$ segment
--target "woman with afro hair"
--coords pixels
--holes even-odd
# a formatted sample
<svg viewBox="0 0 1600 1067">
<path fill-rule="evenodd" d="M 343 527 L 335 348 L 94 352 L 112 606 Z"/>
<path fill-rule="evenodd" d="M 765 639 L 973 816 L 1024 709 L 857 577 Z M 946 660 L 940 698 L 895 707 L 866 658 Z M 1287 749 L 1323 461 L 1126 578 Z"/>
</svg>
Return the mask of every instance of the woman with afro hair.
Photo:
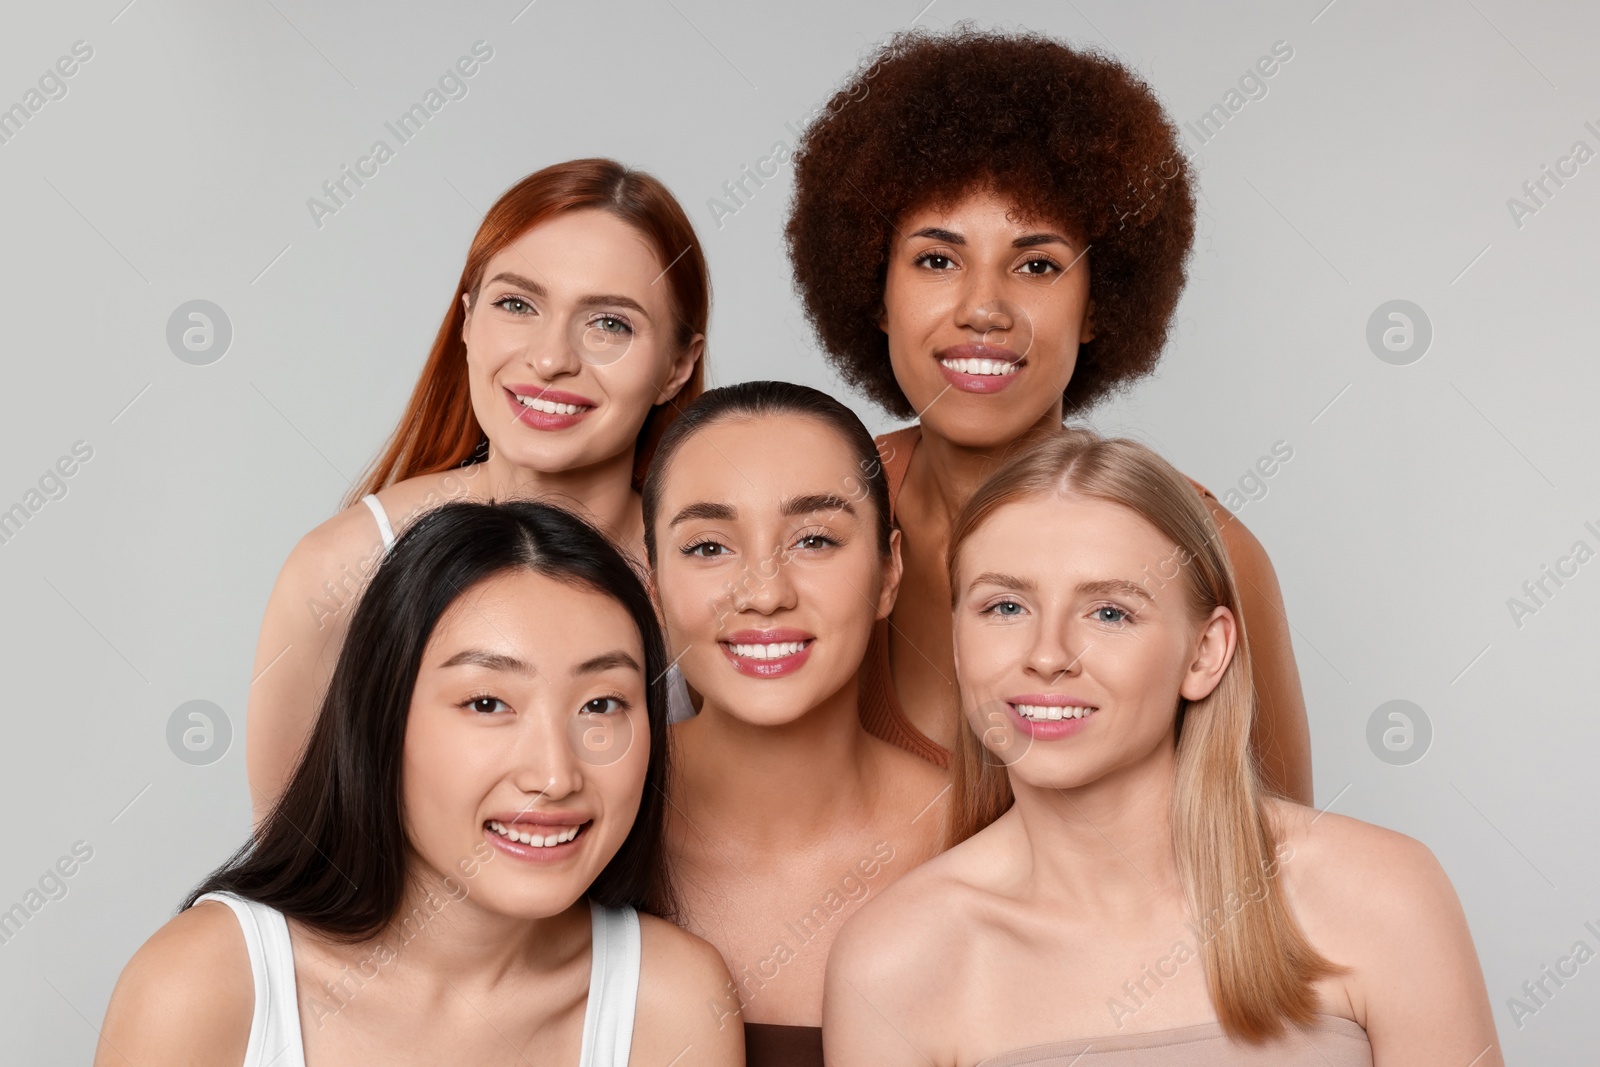
<svg viewBox="0 0 1600 1067">
<path fill-rule="evenodd" d="M 1194 233 L 1194 181 L 1175 129 L 1147 84 L 1115 60 L 1037 34 L 986 32 L 963 26 L 950 33 L 902 32 L 868 58 L 804 132 L 795 151 L 795 192 L 785 233 L 798 292 L 832 366 L 892 416 L 919 421 L 878 439 L 902 543 L 905 573 L 892 614 L 877 626 L 860 678 L 860 712 L 867 730 L 945 768 L 962 719 L 952 651 L 951 602 L 945 559 L 953 519 L 980 482 L 1028 439 L 1061 430 L 1064 421 L 1153 370 L 1170 329 Z M 1306 805 L 1312 801 L 1309 736 L 1303 699 L 1276 575 L 1258 540 L 1198 482 L 1238 574 L 1254 660 L 1253 679 L 1259 706 L 1250 744 L 1267 788 Z"/>
</svg>

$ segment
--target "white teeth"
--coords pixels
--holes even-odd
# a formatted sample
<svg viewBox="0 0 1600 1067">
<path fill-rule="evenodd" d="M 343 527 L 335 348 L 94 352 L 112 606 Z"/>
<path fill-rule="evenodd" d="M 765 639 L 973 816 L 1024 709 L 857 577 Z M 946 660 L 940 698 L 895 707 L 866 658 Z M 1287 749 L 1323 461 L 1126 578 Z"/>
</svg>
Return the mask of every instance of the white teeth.
<svg viewBox="0 0 1600 1067">
<path fill-rule="evenodd" d="M 1091 707 L 1047 705 L 1049 706 L 1015 704 L 1014 706 L 1020 715 L 1031 720 L 1053 720 L 1082 718 L 1098 709 Z"/>
<path fill-rule="evenodd" d="M 518 394 L 517 399 L 525 407 L 551 414 L 568 415 L 574 415 L 586 409 L 577 405 L 554 403 L 556 402 Z"/>
<path fill-rule="evenodd" d="M 988 376 L 1004 376 L 1016 373 L 1018 369 L 1018 364 L 1010 361 L 972 358 L 941 359 L 942 365 L 958 373 Z"/>
<path fill-rule="evenodd" d="M 569 827 L 546 836 L 512 829 L 496 821 L 490 821 L 488 825 L 494 832 L 511 840 L 535 847 L 550 847 L 570 841 L 577 836 L 580 826 Z"/>
<path fill-rule="evenodd" d="M 756 659 L 775 659 L 797 654 L 808 642 L 784 642 L 765 644 L 741 644 L 729 643 L 729 647 L 737 657 Z"/>
</svg>

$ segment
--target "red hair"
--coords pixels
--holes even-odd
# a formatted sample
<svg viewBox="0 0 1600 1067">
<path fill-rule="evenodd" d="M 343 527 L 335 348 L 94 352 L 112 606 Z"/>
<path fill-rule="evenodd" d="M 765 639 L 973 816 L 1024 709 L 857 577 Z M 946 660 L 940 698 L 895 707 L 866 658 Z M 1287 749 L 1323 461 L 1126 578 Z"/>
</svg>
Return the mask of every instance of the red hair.
<svg viewBox="0 0 1600 1067">
<path fill-rule="evenodd" d="M 407 407 L 383 450 L 345 500 L 345 506 L 398 481 L 455 468 L 471 458 L 485 435 L 471 407 L 463 330 L 466 312 L 460 296 L 470 292 L 474 303 L 488 262 L 532 227 L 561 214 L 584 209 L 603 209 L 635 228 L 649 242 L 663 265 L 675 311 L 674 343 L 680 351 L 707 328 L 710 300 L 709 274 L 700 243 L 682 207 L 658 179 L 609 159 L 589 158 L 549 166 L 515 183 L 488 211 L 473 240 L 459 282 Z M 650 410 L 637 438 L 632 484 L 638 489 L 661 435 L 681 410 L 704 390 L 704 359 L 700 359 L 677 397 Z"/>
</svg>

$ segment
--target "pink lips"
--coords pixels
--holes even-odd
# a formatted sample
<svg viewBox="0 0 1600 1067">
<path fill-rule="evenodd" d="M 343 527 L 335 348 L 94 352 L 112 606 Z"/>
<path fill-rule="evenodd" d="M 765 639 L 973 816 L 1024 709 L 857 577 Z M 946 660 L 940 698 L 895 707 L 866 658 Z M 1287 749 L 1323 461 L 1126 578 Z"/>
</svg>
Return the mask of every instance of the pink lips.
<svg viewBox="0 0 1600 1067">
<path fill-rule="evenodd" d="M 582 846 L 592 822 L 583 820 L 577 835 L 570 841 L 547 847 L 528 845 L 508 838 L 486 825 L 483 828 L 484 837 L 500 852 L 520 861 L 541 864 L 558 863 L 573 856 Z M 548 836 L 578 824 L 576 819 L 563 819 L 559 822 L 531 813 L 525 813 L 515 817 L 495 820 L 517 831 Z"/>
<path fill-rule="evenodd" d="M 793 628 L 777 628 L 764 630 L 747 629 L 725 635 L 717 642 L 727 658 L 740 673 L 756 678 L 773 678 L 785 676 L 798 670 L 807 660 L 816 638 L 810 634 Z M 780 657 L 766 658 L 739 655 L 734 650 L 733 645 L 764 645 L 800 643 L 799 650 Z"/>
<path fill-rule="evenodd" d="M 977 344 L 968 344 L 948 347 L 935 353 L 935 358 L 942 374 L 954 388 L 970 393 L 989 394 L 1003 391 L 1020 376 L 1025 361 L 1014 351 L 1005 347 Z M 992 375 L 972 374 L 958 371 L 946 365 L 944 361 L 952 359 L 982 359 L 1019 365 L 1017 370 L 1006 374 Z"/>
<path fill-rule="evenodd" d="M 1025 717 L 1017 709 L 1017 704 L 1048 707 L 1095 707 L 1084 701 L 1058 694 L 1024 694 L 1006 700 L 1007 711 L 1020 733 L 1036 740 L 1052 740 L 1070 737 L 1083 732 L 1099 713 L 1098 708 L 1078 718 L 1063 718 L 1059 720 L 1038 720 Z"/>
<path fill-rule="evenodd" d="M 528 427 L 543 430 L 560 430 L 576 425 L 597 406 L 595 401 L 582 395 L 538 386 L 517 384 L 506 388 L 507 400 L 512 409 L 513 417 Z M 580 410 L 573 414 L 561 414 L 542 411 L 526 406 L 518 399 L 519 395 L 531 397 L 559 404 L 577 406 Z"/>
</svg>

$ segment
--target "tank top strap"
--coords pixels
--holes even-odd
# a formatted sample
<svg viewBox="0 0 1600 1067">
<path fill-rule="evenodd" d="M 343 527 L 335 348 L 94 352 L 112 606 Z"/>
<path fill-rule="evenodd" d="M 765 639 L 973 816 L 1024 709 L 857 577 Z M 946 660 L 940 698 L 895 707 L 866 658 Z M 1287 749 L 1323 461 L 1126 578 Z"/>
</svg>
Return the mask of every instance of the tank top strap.
<svg viewBox="0 0 1600 1067">
<path fill-rule="evenodd" d="M 391 523 L 381 502 L 375 494 L 368 494 L 361 499 L 374 514 L 382 538 L 386 553 L 392 548 L 396 538 Z"/>
<path fill-rule="evenodd" d="M 636 910 L 632 907 L 608 908 L 591 901 L 592 933 L 592 966 L 579 1067 L 628 1067 L 640 972 L 641 948 L 640 924 Z"/>
<path fill-rule="evenodd" d="M 282 913 L 271 907 L 230 893 L 206 893 L 195 902 L 216 901 L 226 904 L 234 913 L 241 927 L 248 952 L 254 987 L 254 1003 L 251 1027 L 243 1067 L 305 1067 L 303 1040 L 299 1019 L 292 947 L 287 923 Z"/>
</svg>

